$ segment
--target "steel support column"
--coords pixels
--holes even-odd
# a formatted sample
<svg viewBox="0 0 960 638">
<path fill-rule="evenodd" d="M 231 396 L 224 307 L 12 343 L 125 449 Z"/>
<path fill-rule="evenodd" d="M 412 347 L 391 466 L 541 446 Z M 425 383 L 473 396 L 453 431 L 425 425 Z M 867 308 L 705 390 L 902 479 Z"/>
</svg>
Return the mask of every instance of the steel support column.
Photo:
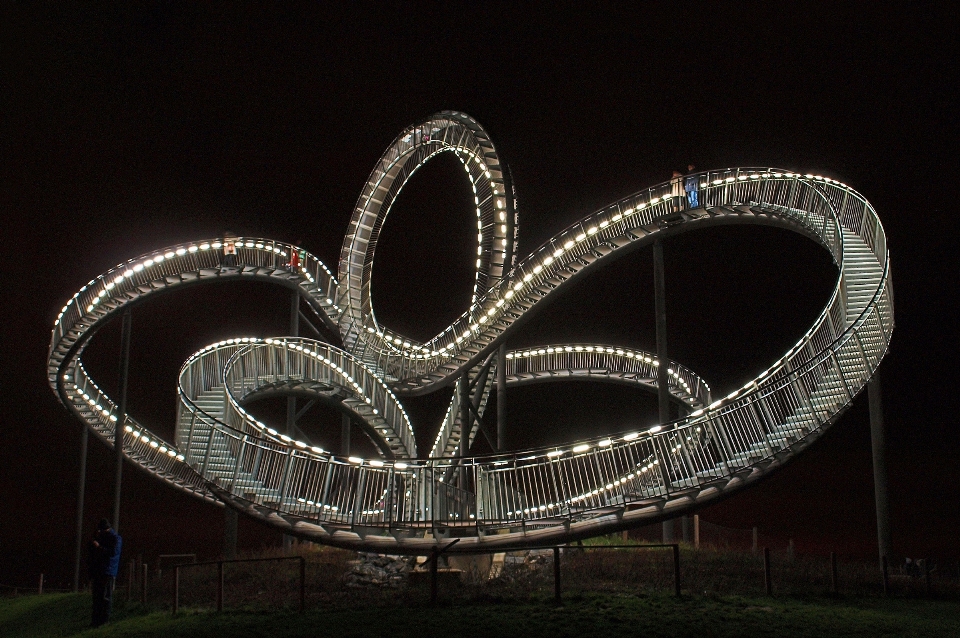
<svg viewBox="0 0 960 638">
<path fill-rule="evenodd" d="M 879 373 L 875 373 L 868 384 L 868 395 L 871 430 L 875 492 L 879 557 L 882 565 L 885 559 L 889 560 L 892 545 L 891 536 L 887 482 L 886 461 L 885 430 L 882 405 L 882 399 Z"/>
<path fill-rule="evenodd" d="M 507 350 L 505 345 L 501 345 L 498 352 L 497 369 L 497 434 L 496 438 L 498 451 L 502 452 L 505 448 L 506 412 L 506 354 Z"/>
<path fill-rule="evenodd" d="M 667 333 L 665 299 L 665 283 L 662 245 L 661 240 L 656 239 L 653 246 L 654 266 L 656 341 L 658 362 L 657 373 L 659 423 L 663 424 L 670 421 L 668 377 Z M 663 543 L 673 542 L 674 532 L 674 520 L 663 521 Z"/>
<path fill-rule="evenodd" d="M 224 506 L 224 513 L 225 533 L 224 540 L 223 557 L 228 560 L 232 560 L 236 558 L 238 538 L 238 512 L 228 506 Z"/>
<path fill-rule="evenodd" d="M 122 481 L 123 447 L 123 437 L 127 414 L 127 393 L 131 332 L 131 312 L 129 308 L 124 311 L 122 322 L 121 345 L 121 356 L 119 376 L 119 404 L 118 408 L 119 416 L 115 424 L 114 437 L 115 472 L 113 514 L 111 523 L 113 528 L 119 532 L 119 521 Z"/>
<path fill-rule="evenodd" d="M 76 524 L 75 555 L 73 581 L 73 592 L 79 591 L 80 568 L 82 548 L 85 489 L 86 477 L 86 465 L 87 461 L 89 432 L 85 423 L 82 427 L 79 480 L 77 501 Z"/>
</svg>

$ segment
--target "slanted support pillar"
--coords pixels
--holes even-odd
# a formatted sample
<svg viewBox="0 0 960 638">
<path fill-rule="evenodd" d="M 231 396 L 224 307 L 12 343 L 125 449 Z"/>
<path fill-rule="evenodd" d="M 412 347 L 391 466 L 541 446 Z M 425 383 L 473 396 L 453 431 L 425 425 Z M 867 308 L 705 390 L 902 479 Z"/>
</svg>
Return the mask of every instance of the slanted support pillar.
<svg viewBox="0 0 960 638">
<path fill-rule="evenodd" d="M 289 336 L 294 337 L 298 337 L 299 325 L 299 295 L 297 291 L 294 291 L 291 296 L 291 302 Z M 296 420 L 296 397 L 287 397 L 287 417 L 286 421 L 287 435 L 292 437 Z"/>
<path fill-rule="evenodd" d="M 223 554 L 224 559 L 228 560 L 232 560 L 236 558 L 238 538 L 238 512 L 225 504 L 224 509 L 224 518 L 225 530 Z"/>
<path fill-rule="evenodd" d="M 460 396 L 461 437 L 457 456 L 462 457 L 466 455 L 469 448 L 469 434 L 471 430 L 471 416 L 469 408 L 471 398 L 469 386 L 469 371 L 465 371 L 458 381 L 458 388 Z"/>
<path fill-rule="evenodd" d="M 115 471 L 113 517 L 111 522 L 113 529 L 119 531 L 120 503 L 121 499 L 123 456 L 123 437 L 127 414 L 127 393 L 131 332 L 131 312 L 129 308 L 124 311 L 122 318 L 121 349 L 121 356 L 119 376 L 119 402 L 118 409 L 119 415 L 115 424 L 114 439 Z"/>
<path fill-rule="evenodd" d="M 502 271 L 505 280 L 514 265 L 516 222 L 515 197 L 512 179 L 512 172 L 507 164 L 503 162 L 503 171 L 506 205 L 502 220 L 506 228 Z M 499 452 L 504 452 L 506 443 L 506 357 L 507 351 L 506 344 L 502 343 L 499 349 L 497 363 L 497 427 L 496 444 Z"/>
<path fill-rule="evenodd" d="M 498 451 L 502 452 L 505 448 L 506 428 L 506 354 L 507 352 L 506 345 L 501 345 L 499 349 L 497 364 L 497 445 Z"/>
<path fill-rule="evenodd" d="M 291 295 L 290 319 L 289 336 L 294 337 L 299 337 L 299 292 L 295 290 Z M 291 396 L 287 398 L 287 416 L 286 423 L 287 435 L 293 437 L 297 418 L 297 401 L 296 397 Z M 284 555 L 289 554 L 292 548 L 294 538 L 284 533 L 283 538 L 283 545 Z"/>
<path fill-rule="evenodd" d="M 665 284 L 662 243 L 659 239 L 654 242 L 653 248 L 654 264 L 656 338 L 658 364 L 657 375 L 659 418 L 661 424 L 669 422 L 670 418 L 668 378 L 667 330 L 665 300 Z"/>
<path fill-rule="evenodd" d="M 891 546 L 891 535 L 887 484 L 885 430 L 882 405 L 882 398 L 879 373 L 876 372 L 868 383 L 868 396 L 870 417 L 875 491 L 875 503 L 876 509 L 879 556 L 881 565 L 890 560 Z"/>
</svg>

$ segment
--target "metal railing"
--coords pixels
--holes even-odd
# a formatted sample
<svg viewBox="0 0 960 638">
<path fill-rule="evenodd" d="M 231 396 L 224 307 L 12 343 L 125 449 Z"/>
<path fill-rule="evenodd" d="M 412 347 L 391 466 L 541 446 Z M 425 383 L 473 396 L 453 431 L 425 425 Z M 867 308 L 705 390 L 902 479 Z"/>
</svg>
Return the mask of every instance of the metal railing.
<svg viewBox="0 0 960 638">
<path fill-rule="evenodd" d="M 297 560 L 299 564 L 299 604 L 298 611 L 302 614 L 305 610 L 305 579 L 306 566 L 304 556 L 291 556 L 289 557 L 255 558 L 247 559 L 237 559 L 179 564 L 174 566 L 174 575 L 172 601 L 172 614 L 176 615 L 179 611 L 180 591 L 180 573 L 181 569 L 211 565 L 217 565 L 216 611 L 222 614 L 224 607 L 225 592 L 224 565 L 229 564 L 263 562 L 273 562 Z"/>
<path fill-rule="evenodd" d="M 376 324 L 371 309 L 361 317 L 351 314 L 349 326 L 341 325 L 341 330 L 356 332 L 358 340 L 351 352 L 390 381 L 422 376 L 434 384 L 456 377 L 494 347 L 494 341 L 518 318 L 526 313 L 558 285 L 570 278 L 567 272 L 571 267 L 579 270 L 612 252 L 625 241 L 631 242 L 649 235 L 647 228 L 677 217 L 688 210 L 682 199 L 673 196 L 673 187 L 667 182 L 627 197 L 572 225 L 522 259 L 503 279 L 442 333 L 423 344 L 385 330 Z M 775 209 L 777 214 L 814 236 L 840 261 L 842 255 L 838 216 L 833 215 L 829 196 L 849 202 L 846 207 L 867 211 L 866 201 L 852 190 L 839 185 L 769 168 L 738 168 L 699 173 L 691 177 L 699 180 L 701 208 L 732 207 L 760 203 Z M 841 219 L 849 219 L 856 214 L 844 209 Z M 831 191 L 844 190 L 847 199 Z"/>
<path fill-rule="evenodd" d="M 580 533 L 577 522 L 596 527 L 665 516 L 662 507 L 644 508 L 651 502 L 685 501 L 711 487 L 717 494 L 764 472 L 767 466 L 798 450 L 840 415 L 870 378 L 889 344 L 894 319 L 885 238 L 875 212 L 857 192 L 832 180 L 771 169 L 731 169 L 698 174 L 701 208 L 691 209 L 676 201 L 667 183 L 628 197 L 559 233 L 522 262 L 450 330 L 427 344 L 431 352 L 412 355 L 403 343 L 381 348 L 376 339 L 360 340 L 352 355 L 309 340 L 280 339 L 268 344 L 249 339 L 217 344 L 194 356 L 182 372 L 177 448 L 160 441 L 130 419 L 124 444 L 133 460 L 165 479 L 204 496 L 212 483 L 219 497 L 247 501 L 318 526 L 300 533 L 329 541 L 335 529 L 382 530 L 376 542 L 400 544 L 389 532 L 399 529 L 462 527 L 479 540 L 493 527 L 552 529 L 536 543 Z M 588 266 L 657 231 L 728 215 L 789 226 L 818 239 L 832 254 L 842 273 L 825 309 L 800 341 L 758 378 L 676 422 L 644 432 L 619 433 L 568 445 L 486 457 L 389 460 L 336 459 L 269 430 L 243 414 L 236 397 L 264 381 L 318 381 L 353 390 L 357 407 L 388 411 L 392 394 L 382 381 L 424 375 L 435 385 L 471 366 L 515 320 L 549 294 Z M 63 310 L 51 346 L 51 383 L 69 408 L 106 440 L 111 441 L 115 407 L 87 376 L 78 358 L 89 328 L 121 308 L 123 299 L 145 294 L 157 275 L 142 261 L 125 265 L 93 281 Z M 164 279 L 177 276 L 175 264 L 196 273 L 215 251 L 191 244 L 164 264 Z M 217 388 L 218 377 L 234 401 L 225 400 L 222 420 L 203 411 L 195 397 Z M 702 401 L 705 383 L 678 366 L 678 378 Z M 275 261 L 281 254 L 254 244 L 251 250 Z M 865 296 L 850 293 L 851 281 L 874 292 Z M 121 280 L 103 296 L 98 290 L 117 278 Z M 364 536 L 337 542 L 364 546 Z M 403 422 L 395 413 L 382 415 L 384 422 Z M 861 260 L 858 270 L 844 268 L 849 260 Z M 197 433 L 207 436 L 202 446 L 193 442 Z M 383 424 L 373 418 L 368 423 L 374 432 Z"/>
</svg>

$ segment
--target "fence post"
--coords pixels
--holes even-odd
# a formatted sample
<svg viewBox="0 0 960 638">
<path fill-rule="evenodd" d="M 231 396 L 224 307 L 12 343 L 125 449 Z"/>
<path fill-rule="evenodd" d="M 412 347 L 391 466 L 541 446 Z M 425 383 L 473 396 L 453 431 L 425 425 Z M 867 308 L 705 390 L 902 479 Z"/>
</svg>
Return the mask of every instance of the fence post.
<svg viewBox="0 0 960 638">
<path fill-rule="evenodd" d="M 438 570 L 439 554 L 436 549 L 434 549 L 431 564 L 431 605 L 436 605 L 437 601 L 438 587 Z"/>
<path fill-rule="evenodd" d="M 554 577 L 555 599 L 555 603 L 560 606 L 561 603 L 561 582 L 560 559 L 560 547 L 553 547 L 554 565 Z"/>
<path fill-rule="evenodd" d="M 304 613 L 305 609 L 305 560 L 303 556 L 299 556 L 300 585 L 299 593 L 300 603 L 299 613 Z"/>
<path fill-rule="evenodd" d="M 38 595 L 43 595 L 44 575 L 42 572 L 39 577 L 38 591 Z"/>
<path fill-rule="evenodd" d="M 755 556 L 758 551 L 758 529 L 755 525 L 752 529 L 752 551 Z"/>
<path fill-rule="evenodd" d="M 770 551 L 768 547 L 764 547 L 763 551 L 764 571 L 764 575 L 765 591 L 767 596 L 772 596 L 772 585 L 770 561 Z"/>
<path fill-rule="evenodd" d="M 218 573 L 217 588 L 216 609 L 219 614 L 223 611 L 224 591 L 224 565 L 223 561 L 218 561 Z"/>
<path fill-rule="evenodd" d="M 136 561 L 132 558 L 129 563 L 128 576 L 127 601 L 131 601 L 133 598 L 133 594 L 135 578 L 135 573 Z"/>
<path fill-rule="evenodd" d="M 172 613 L 175 615 L 178 613 L 179 605 L 179 565 L 175 565 L 174 568 L 173 599 Z"/>
<path fill-rule="evenodd" d="M 699 515 L 695 514 L 693 517 L 694 523 L 694 544 L 696 549 L 700 549 L 700 522 Z"/>
<path fill-rule="evenodd" d="M 837 557 L 835 552 L 831 552 L 830 556 L 831 578 L 831 590 L 834 594 L 838 593 L 838 578 Z"/>
<path fill-rule="evenodd" d="M 148 575 L 148 564 L 143 562 L 142 567 L 141 594 L 141 604 L 146 604 L 147 595 Z"/>
<path fill-rule="evenodd" d="M 680 573 L 680 559 L 679 544 L 672 544 L 674 568 L 675 594 L 678 598 L 681 596 Z"/>
</svg>

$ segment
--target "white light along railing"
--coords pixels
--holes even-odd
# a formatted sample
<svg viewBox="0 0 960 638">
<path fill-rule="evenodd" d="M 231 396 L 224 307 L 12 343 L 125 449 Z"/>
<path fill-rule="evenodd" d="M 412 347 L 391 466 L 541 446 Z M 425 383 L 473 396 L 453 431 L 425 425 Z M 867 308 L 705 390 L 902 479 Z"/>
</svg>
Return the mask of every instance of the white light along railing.
<svg viewBox="0 0 960 638">
<path fill-rule="evenodd" d="M 392 381 L 416 377 L 443 379 L 459 374 L 466 361 L 476 361 L 495 338 L 547 294 L 537 290 L 588 254 L 592 262 L 598 257 L 593 253 L 606 244 L 640 230 L 642 235 L 648 234 L 644 228 L 687 211 L 685 199 L 673 195 L 674 187 L 668 182 L 631 195 L 567 228 L 518 263 L 501 284 L 487 293 L 467 312 L 440 334 L 424 344 L 388 332 L 376 325 L 370 312 L 364 316 L 361 324 L 341 328 L 361 332 L 360 342 L 353 347 L 353 354 Z M 822 187 L 828 186 L 854 192 L 836 184 L 775 169 L 730 169 L 698 173 L 700 206 L 715 207 L 761 203 L 779 209 L 780 216 L 786 216 L 815 236 L 835 255 L 841 242 L 838 227 Z"/>
<path fill-rule="evenodd" d="M 350 410 L 355 419 L 365 425 L 376 445 L 391 455 L 397 454 L 402 458 L 416 457 L 415 437 L 408 416 L 389 387 L 379 378 L 348 353 L 328 344 L 308 339 L 288 338 L 275 338 L 247 345 L 233 355 L 224 368 L 223 379 L 231 399 L 231 405 L 239 407 L 237 398 L 255 390 L 265 382 L 275 383 L 300 380 L 325 384 L 339 389 L 338 402 Z"/>
<path fill-rule="evenodd" d="M 660 363 L 655 354 L 622 347 L 591 344 L 567 344 L 563 345 L 547 345 L 507 352 L 505 365 L 508 381 L 528 377 L 536 378 L 540 375 L 550 375 L 557 371 L 570 371 L 575 376 L 588 376 L 593 370 L 598 375 L 614 375 L 638 381 L 656 379 Z M 710 389 L 708 384 L 690 369 L 674 361 L 668 361 L 668 384 L 674 393 L 688 405 L 699 407 L 710 403 Z"/>
<path fill-rule="evenodd" d="M 340 275 L 342 282 L 339 303 L 345 309 L 341 332 L 344 342 L 352 352 L 356 352 L 358 339 L 380 350 L 409 349 L 412 343 L 401 335 L 377 325 L 370 303 L 368 261 L 373 259 L 371 249 L 375 245 L 380 228 L 394 201 L 413 174 L 433 157 L 441 152 L 453 152 L 463 164 L 471 184 L 477 220 L 477 258 L 471 306 L 503 275 L 507 244 L 507 198 L 513 195 L 507 193 L 501 166 L 492 142 L 477 122 L 463 113 L 442 112 L 427 121 L 408 127 L 390 145 L 367 180 L 358 202 L 341 252 Z M 415 357 L 424 353 L 410 353 Z"/>
<path fill-rule="evenodd" d="M 83 286 L 61 309 L 54 323 L 50 353 L 51 363 L 59 363 L 74 337 L 115 310 L 160 288 L 199 280 L 205 276 L 246 273 L 252 275 L 257 270 L 280 272 L 286 268 L 292 251 L 299 249 L 288 244 L 265 239 L 236 238 L 237 267 L 223 268 L 223 239 L 216 239 L 183 243 L 148 253 L 112 268 Z M 306 253 L 296 273 L 300 285 L 308 291 L 315 308 L 328 316 L 340 314 L 335 302 L 337 282 L 327 267 L 312 255 Z"/>
<path fill-rule="evenodd" d="M 865 385 L 888 347 L 893 324 L 888 262 L 882 228 L 871 206 L 856 192 L 832 180 L 765 169 L 735 169 L 705 174 L 700 197 L 710 208 L 749 206 L 753 212 L 786 217 L 820 239 L 843 269 L 845 243 L 856 240 L 868 247 L 876 259 L 875 294 L 869 299 L 848 307 L 844 273 L 823 313 L 798 344 L 761 376 L 730 395 L 661 430 L 621 434 L 563 447 L 493 457 L 420 461 L 377 461 L 335 459 L 229 426 L 199 414 L 211 433 L 206 453 L 200 452 L 200 471 L 243 498 L 324 523 L 385 526 L 431 524 L 494 525 L 588 516 L 601 509 L 701 489 L 742 469 L 760 466 L 830 423 Z M 544 246 L 569 246 L 550 263 L 564 263 L 593 249 L 603 240 L 644 224 L 623 221 L 628 213 L 618 206 L 603 210 Z M 102 393 L 91 394 L 92 384 L 81 367 L 68 362 L 53 381 L 63 394 L 74 393 L 66 404 L 97 432 L 105 431 L 113 407 Z M 142 465 L 185 487 L 195 483 L 177 452 L 163 469 L 150 469 L 164 445 L 143 429 L 123 443 L 143 458 Z M 524 289 L 537 285 L 536 277 L 523 281 L 539 264 L 537 276 L 548 277 L 553 270 L 544 264 L 549 247 L 520 262 L 514 280 L 525 284 L 514 295 L 536 302 Z M 69 321 L 79 341 L 95 306 Z M 71 302 L 75 310 L 99 293 L 89 286 Z M 51 353 L 57 353 L 59 331 L 72 305 L 68 304 L 58 321 Z M 651 203 L 658 219 L 678 214 L 662 204 Z M 218 475 L 210 468 L 216 438 Z M 409 373 L 416 358 L 396 368 Z M 453 485 L 441 479 L 452 472 Z"/>
</svg>

